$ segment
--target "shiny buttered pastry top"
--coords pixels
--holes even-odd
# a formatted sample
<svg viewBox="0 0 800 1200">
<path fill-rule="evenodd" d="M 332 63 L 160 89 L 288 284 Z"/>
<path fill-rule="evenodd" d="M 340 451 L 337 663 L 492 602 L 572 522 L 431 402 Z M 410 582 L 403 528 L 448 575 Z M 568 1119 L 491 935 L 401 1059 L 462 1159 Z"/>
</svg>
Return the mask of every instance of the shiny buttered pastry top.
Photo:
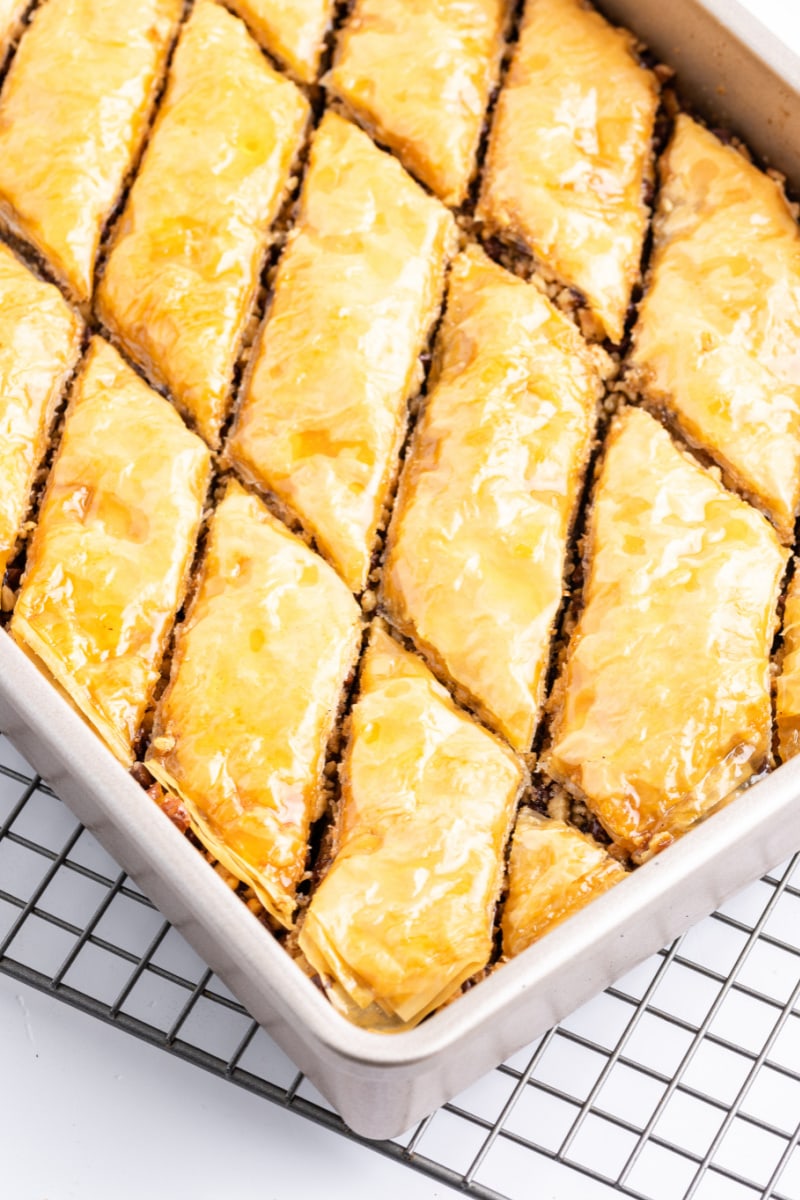
<svg viewBox="0 0 800 1200">
<path fill-rule="evenodd" d="M 280 262 L 270 306 L 228 453 L 232 462 L 257 486 L 276 495 L 301 521 L 353 591 L 360 592 L 366 583 L 378 528 L 397 470 L 397 457 L 406 426 L 406 405 L 421 383 L 420 355 L 441 303 L 445 269 L 455 241 L 455 222 L 445 207 L 422 191 L 395 159 L 377 148 L 363 131 L 330 111 L 314 135 L 298 218 Z"/>
<path fill-rule="evenodd" d="M 316 80 L 326 37 L 331 25 L 336 0 L 229 0 L 229 7 L 245 20 L 253 35 L 267 51 L 286 67 L 298 82 L 310 85 Z"/>
<path fill-rule="evenodd" d="M 510 10 L 509 0 L 358 0 L 338 40 L 335 64 L 325 81 L 328 88 L 379 141 L 397 153 L 404 165 L 446 203 L 457 206 L 466 198 L 491 91 L 496 82 Z"/>
<path fill-rule="evenodd" d="M 539 290 L 506 272 L 473 246 L 457 259 L 451 272 L 446 312 L 438 337 L 425 409 L 410 448 L 391 524 L 381 597 L 387 613 L 465 693 L 487 722 L 520 750 L 529 750 L 542 701 L 553 623 L 563 598 L 566 545 L 592 443 L 606 357 L 601 350 L 590 350 L 575 327 Z"/>
<path fill-rule="evenodd" d="M 221 864 L 251 888 L 278 923 L 291 927 L 297 888 L 305 873 L 311 823 L 323 814 L 326 802 L 322 784 L 327 744 L 342 702 L 344 683 L 354 663 L 361 640 L 360 612 L 351 594 L 331 568 L 275 518 L 258 499 L 231 482 L 213 517 L 197 594 L 176 639 L 170 681 L 158 708 L 146 763 L 153 776 L 181 799 L 195 834 Z"/>
<path fill-rule="evenodd" d="M 641 252 L 649 215 L 644 191 L 652 173 L 652 138 L 660 91 L 655 74 L 638 63 L 633 35 L 611 25 L 581 0 L 528 0 L 507 80 L 499 96 L 491 134 L 478 215 L 488 231 L 531 252 L 558 282 L 577 291 L 586 301 L 604 336 L 617 343 L 622 339 L 632 288 L 639 275 Z"/>
<path fill-rule="evenodd" d="M 583 604 L 555 693 L 552 743 L 544 763 L 550 774 L 583 799 L 622 851 L 640 860 L 669 844 L 769 762 L 771 733 L 770 652 L 776 625 L 776 607 L 787 556 L 769 522 L 676 447 L 666 430 L 643 410 L 625 408 L 612 425 L 589 519 Z"/>
<path fill-rule="evenodd" d="M 153 132 L 116 234 L 98 293 L 98 314 L 129 354 L 158 386 L 164 386 L 200 434 L 215 448 L 229 406 L 233 372 L 255 296 L 272 224 L 284 197 L 309 114 L 309 104 L 297 87 L 270 66 L 242 22 L 212 0 L 198 0 L 181 35 Z"/>
<path fill-rule="evenodd" d="M 650 401 L 669 410 L 689 439 L 716 459 L 731 483 L 745 492 L 773 520 L 784 542 L 791 543 L 800 494 L 800 232 L 779 184 L 686 115 L 679 115 L 671 142 L 660 164 L 661 190 L 654 226 L 654 253 L 635 331 L 631 359 L 637 381 Z"/>
<path fill-rule="evenodd" d="M 313 896 L 300 930 L 299 945 L 338 1009 L 364 1027 L 391 1030 L 411 1027 L 457 992 L 463 983 L 486 965 L 491 954 L 494 913 L 504 874 L 504 849 L 524 771 L 512 753 L 457 708 L 423 663 L 376 625 L 361 669 L 359 697 L 351 716 L 349 739 L 341 769 L 342 798 L 334 838 L 332 866 Z"/>
<path fill-rule="evenodd" d="M 35 10 L 31 27 L 23 37 L 0 95 L 0 222 L 33 245 L 75 302 L 88 308 L 93 288 L 95 264 L 102 233 L 137 157 L 183 7 L 182 0 L 140 0 L 128 5 L 115 0 L 49 0 Z"/>
<path fill-rule="evenodd" d="M 508 892 L 502 919 L 502 949 L 505 957 L 511 957 L 521 952 L 594 898 L 625 878 L 627 872 L 608 852 L 591 837 L 563 821 L 548 818 L 529 808 L 523 808 L 519 813 L 512 841 L 509 861 Z"/>
<path fill-rule="evenodd" d="M 106 342 L 96 337 L 91 344 L 71 398 L 60 447 L 47 486 L 11 628 L 18 642 L 36 655 L 124 764 L 133 763 L 137 735 L 160 674 L 162 657 L 187 583 L 210 474 L 210 455 L 203 442 L 187 429 L 172 406 L 144 383 Z"/>
<path fill-rule="evenodd" d="M 54 286 L 40 281 L 8 248 L 0 244 L 0 583 L 15 549 L 28 509 L 35 475 L 46 453 L 54 415 L 67 379 L 79 356 L 83 324 L 68 306 Z"/>
</svg>

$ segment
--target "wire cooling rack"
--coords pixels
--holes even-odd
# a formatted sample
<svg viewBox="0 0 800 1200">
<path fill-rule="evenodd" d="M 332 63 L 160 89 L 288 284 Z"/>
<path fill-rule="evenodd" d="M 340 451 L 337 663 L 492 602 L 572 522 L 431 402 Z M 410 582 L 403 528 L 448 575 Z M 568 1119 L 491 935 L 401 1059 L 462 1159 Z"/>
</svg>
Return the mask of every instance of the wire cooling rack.
<svg viewBox="0 0 800 1200">
<path fill-rule="evenodd" d="M 661 952 L 400 1139 L 368 1145 L 474 1197 L 529 1200 L 533 1178 L 538 1193 L 584 1200 L 622 1195 L 653 1200 L 800 1200 L 800 862 L 796 856 Z M 344 1135 L 355 1138 L 304 1077 L 4 738 L 0 734 L 0 970 Z"/>
</svg>

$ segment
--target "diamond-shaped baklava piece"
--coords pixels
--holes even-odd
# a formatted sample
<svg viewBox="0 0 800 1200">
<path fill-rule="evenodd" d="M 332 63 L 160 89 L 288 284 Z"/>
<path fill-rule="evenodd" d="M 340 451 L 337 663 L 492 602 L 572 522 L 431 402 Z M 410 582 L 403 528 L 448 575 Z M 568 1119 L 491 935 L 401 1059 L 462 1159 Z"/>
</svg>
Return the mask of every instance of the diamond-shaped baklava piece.
<svg viewBox="0 0 800 1200">
<path fill-rule="evenodd" d="M 55 411 L 65 383 L 78 357 L 82 335 L 82 324 L 69 308 L 56 288 L 39 280 L 4 246 L 0 245 L 0 585 L 27 512 L 35 475 L 45 455 Z"/>
<path fill-rule="evenodd" d="M 271 68 L 241 21 L 211 0 L 198 0 L 182 33 L 151 139 L 127 202 L 98 293 L 98 316 L 155 383 L 168 389 L 178 405 L 212 446 L 216 445 L 228 405 L 234 367 L 254 301 L 272 224 L 284 196 L 309 114 L 309 105 L 297 87 Z"/>
<path fill-rule="evenodd" d="M 478 214 L 487 232 L 530 252 L 556 281 L 577 291 L 584 298 L 604 334 L 614 342 L 621 341 L 633 286 L 639 275 L 641 252 L 649 215 L 644 191 L 651 175 L 653 128 L 660 95 L 657 78 L 638 62 L 632 34 L 612 26 L 581 0 L 529 0 L 507 80 L 498 100 L 489 147 Z"/>
<path fill-rule="evenodd" d="M 0 98 L 0 220 L 15 233 L 32 243 L 76 303 L 87 306 L 92 294 L 95 263 L 101 236 L 139 151 L 183 5 L 181 0 L 138 0 L 134 5 L 112 0 L 48 0 L 37 9 L 12 64 Z"/>
<path fill-rule="evenodd" d="M 794 574 L 786 595 L 783 625 L 783 641 L 780 672 L 776 687 L 776 720 L 778 736 L 778 750 L 782 761 L 786 761 L 800 752 L 800 572 L 796 561 Z"/>
<path fill-rule="evenodd" d="M 671 143 L 659 166 L 662 183 L 654 229 L 654 251 L 630 356 L 645 396 L 655 405 L 663 405 L 676 420 L 687 438 L 713 456 L 731 481 L 773 519 L 784 542 L 791 542 L 800 495 L 800 236 L 780 185 L 687 116 L 679 115 Z"/>
<path fill-rule="evenodd" d="M 376 148 L 364 132 L 330 112 L 315 134 L 298 217 L 279 265 L 271 305 L 227 455 L 254 484 L 272 493 L 299 519 L 354 592 L 364 588 L 377 532 L 397 469 L 397 457 L 406 426 L 406 405 L 421 379 L 420 355 L 441 303 L 445 267 L 456 235 L 452 217 L 440 202 L 426 195 L 394 158 Z"/>
<path fill-rule="evenodd" d="M 269 512 L 260 501 L 232 482 L 214 514 L 197 594 L 177 635 L 169 683 L 157 711 L 146 767 L 182 801 L 194 831 L 206 848 L 236 877 L 251 886 L 268 911 L 283 925 L 291 927 L 297 886 L 305 874 L 310 826 L 325 810 L 323 775 L 327 745 L 361 640 L 359 607 L 333 570 Z"/>
<path fill-rule="evenodd" d="M 301 83 L 312 84 L 316 79 L 327 33 L 331 24 L 336 0 L 229 0 L 229 6 L 246 21 L 253 34 L 266 50 L 287 67 L 294 77 Z"/>
<path fill-rule="evenodd" d="M 210 455 L 202 441 L 187 430 L 172 406 L 143 382 L 105 341 L 94 339 L 84 363 L 68 409 L 61 443 L 50 475 L 11 628 L 18 642 L 34 653 L 124 763 L 133 762 L 133 746 L 156 683 L 171 626 L 185 590 L 209 479 Z"/>
<path fill-rule="evenodd" d="M 520 811 L 511 844 L 507 895 L 502 918 L 502 943 L 504 957 L 511 957 L 519 953 L 590 901 L 626 877 L 625 869 L 596 841 L 563 821 L 548 818 L 529 808 Z"/>
<path fill-rule="evenodd" d="M 397 153 L 404 165 L 446 203 L 457 206 L 464 200 L 475 165 L 475 159 L 489 99 L 499 68 L 509 10 L 508 0 L 358 0 L 338 41 L 335 65 L 325 81 L 331 91 L 379 141 Z"/>
<path fill-rule="evenodd" d="M 362 667 L 359 698 L 351 715 L 349 741 L 341 769 L 342 799 L 334 836 L 332 865 L 313 897 L 300 930 L 299 946 L 325 985 L 334 1004 L 359 1025 L 389 1029 L 410 1027 L 454 995 L 465 981 L 485 966 L 491 954 L 494 912 L 504 874 L 504 849 L 524 773 L 515 756 L 456 707 L 423 663 L 375 627 Z"/>
<path fill-rule="evenodd" d="M 541 705 L 553 623 L 561 603 L 567 541 L 592 443 L 604 352 L 587 347 L 577 329 L 538 289 L 499 268 L 474 246 L 457 259 L 451 272 L 446 314 L 439 332 L 426 407 L 409 452 L 390 529 L 382 598 L 389 616 L 467 696 L 467 701 L 518 750 L 529 750 Z"/>
<path fill-rule="evenodd" d="M 759 512 L 730 492 L 674 445 L 666 430 L 643 410 L 628 408 L 615 418 L 589 519 L 586 580 L 582 608 L 555 693 L 552 744 L 544 763 L 551 776 L 582 798 L 620 848 L 638 860 L 666 846 L 765 766 L 770 756 L 770 656 L 778 595 L 786 557 L 771 526 Z"/>
</svg>

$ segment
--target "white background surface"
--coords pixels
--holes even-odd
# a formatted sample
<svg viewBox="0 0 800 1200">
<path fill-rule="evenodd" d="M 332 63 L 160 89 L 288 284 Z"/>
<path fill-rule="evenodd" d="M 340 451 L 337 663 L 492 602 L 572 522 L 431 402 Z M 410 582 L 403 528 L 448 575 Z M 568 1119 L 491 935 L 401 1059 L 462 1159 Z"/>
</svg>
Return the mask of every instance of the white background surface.
<svg viewBox="0 0 800 1200">
<path fill-rule="evenodd" d="M 91 1018 L 0 976 L 0 1195 L 3 1200 L 185 1200 L 306 1200 L 360 1200 L 449 1197 L 458 1194 L 134 1039 Z M 547 1170 L 520 1193 L 541 1200 L 600 1200 L 613 1194 L 605 1187 Z M 800 9 L 796 0 L 747 0 L 747 6 L 800 51 Z"/>
</svg>

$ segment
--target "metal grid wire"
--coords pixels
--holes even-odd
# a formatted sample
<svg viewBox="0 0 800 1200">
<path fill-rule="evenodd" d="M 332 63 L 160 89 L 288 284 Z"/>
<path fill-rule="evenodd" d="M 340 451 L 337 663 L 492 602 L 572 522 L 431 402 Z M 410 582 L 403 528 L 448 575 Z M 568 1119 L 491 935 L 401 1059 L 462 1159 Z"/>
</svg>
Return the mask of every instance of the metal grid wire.
<svg viewBox="0 0 800 1200">
<path fill-rule="evenodd" d="M 476 1197 L 518 1199 L 529 1196 L 531 1176 L 564 1194 L 683 1200 L 800 1200 L 800 859 L 798 855 L 685 935 L 400 1139 L 367 1145 Z M 123 872 L 0 735 L 0 970 L 353 1139 L 354 1135 Z"/>
</svg>

